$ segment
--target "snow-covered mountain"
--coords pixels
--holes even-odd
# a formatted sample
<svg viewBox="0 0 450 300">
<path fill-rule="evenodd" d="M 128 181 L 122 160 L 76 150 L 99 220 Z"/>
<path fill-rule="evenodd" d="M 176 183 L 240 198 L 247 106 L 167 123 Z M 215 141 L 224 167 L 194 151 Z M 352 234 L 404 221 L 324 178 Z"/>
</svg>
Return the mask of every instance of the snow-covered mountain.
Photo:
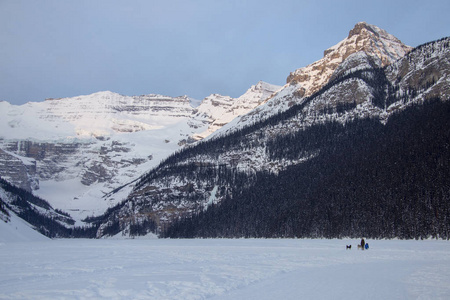
<svg viewBox="0 0 450 300">
<path fill-rule="evenodd" d="M 196 118 L 209 120 L 209 125 L 206 131 L 196 135 L 196 139 L 203 139 L 238 117 L 244 115 L 259 106 L 276 93 L 281 87 L 260 81 L 255 85 L 251 87 L 241 96 L 231 101 L 230 97 L 222 96 L 215 94 L 205 98 L 197 109 Z"/>
<path fill-rule="evenodd" d="M 187 96 L 174 98 L 158 95 L 126 96 L 105 92 L 71 98 L 56 99 L 16 106 L 0 101 L 0 175 L 11 182 L 36 193 L 56 207 L 69 212 L 78 222 L 86 217 L 91 217 L 85 221 L 96 225 L 98 237 L 120 233 L 125 235 L 144 234 L 150 231 L 162 232 L 177 219 L 200 212 L 251 187 L 265 171 L 276 175 L 292 166 L 296 166 L 320 155 L 320 148 L 303 150 L 285 156 L 273 153 L 274 144 L 280 139 L 288 138 L 317 125 L 335 122 L 342 124 L 358 119 L 374 118 L 385 124 L 390 116 L 414 104 L 436 96 L 446 102 L 449 98 L 449 42 L 447 38 L 412 49 L 380 28 L 359 22 L 346 39 L 325 51 L 323 59 L 291 73 L 285 86 L 281 87 L 259 82 L 240 97 L 235 99 L 215 94 L 210 95 L 196 106 Z"/>
<path fill-rule="evenodd" d="M 48 99 L 43 102 L 33 102 L 20 106 L 12 105 L 6 102 L 0 102 L 0 175 L 5 179 L 48 200 L 54 206 L 68 211 L 78 219 L 94 214 L 101 214 L 110 206 L 125 198 L 129 191 L 129 187 L 122 188 L 120 193 L 114 193 L 112 198 L 105 197 L 108 193 L 131 182 L 146 171 L 157 165 L 160 161 L 187 144 L 192 143 L 207 136 L 234 118 L 251 110 L 262 102 L 280 87 L 260 82 L 248 90 L 244 95 L 236 99 L 219 95 L 212 95 L 204 99 L 196 108 L 188 96 L 172 97 L 157 95 L 126 96 L 107 91 L 79 97 L 56 99 Z"/>
<path fill-rule="evenodd" d="M 150 219 L 156 222 L 159 230 L 164 230 L 170 224 L 181 217 L 198 213 L 216 203 L 249 189 L 258 178 L 258 174 L 269 172 L 276 174 L 292 166 L 296 166 L 320 155 L 320 149 L 308 146 L 312 149 L 298 151 L 286 149 L 277 149 L 277 155 L 273 152 L 279 139 L 289 140 L 314 125 L 339 123 L 344 124 L 359 119 L 378 119 L 383 125 L 392 115 L 400 112 L 409 106 L 437 96 L 443 101 L 448 101 L 450 97 L 449 85 L 450 57 L 449 39 L 445 38 L 416 48 L 398 60 L 383 68 L 370 53 L 359 51 L 349 55 L 335 70 L 335 74 L 320 90 L 308 97 L 298 93 L 298 84 L 289 84 L 266 102 L 247 114 L 230 122 L 214 134 L 209 136 L 208 140 L 170 157 L 155 169 L 141 178 L 125 202 L 111 210 L 99 227 L 98 236 L 111 233 L 112 228 L 119 228 L 125 234 L 130 234 L 130 226 L 144 225 L 143 221 Z M 267 116 L 260 113 L 268 112 Z"/>
<path fill-rule="evenodd" d="M 305 67 L 300 68 L 290 73 L 287 79 L 287 84 L 271 97 L 267 98 L 266 102 L 251 112 L 236 119 L 226 127 L 231 131 L 253 123 L 288 109 L 306 97 L 310 96 L 317 92 L 331 80 L 350 72 L 360 69 L 382 67 L 386 66 L 402 57 L 412 49 L 412 47 L 405 45 L 397 38 L 376 26 L 368 24 L 364 22 L 360 22 L 349 32 L 348 37 L 337 44 L 324 51 L 323 58 Z"/>
<path fill-rule="evenodd" d="M 392 35 L 374 25 L 367 24 L 366 22 L 360 22 L 349 32 L 348 37 L 337 44 L 324 51 L 324 57 L 321 59 L 307 66 L 291 72 L 287 79 L 287 83 L 298 83 L 301 85 L 300 90 L 300 96 L 309 96 L 318 91 L 323 85 L 327 83 L 341 63 L 353 54 L 361 51 L 373 59 L 375 64 L 381 67 L 388 65 L 402 57 L 413 48 L 405 45 L 398 39 Z"/>
</svg>

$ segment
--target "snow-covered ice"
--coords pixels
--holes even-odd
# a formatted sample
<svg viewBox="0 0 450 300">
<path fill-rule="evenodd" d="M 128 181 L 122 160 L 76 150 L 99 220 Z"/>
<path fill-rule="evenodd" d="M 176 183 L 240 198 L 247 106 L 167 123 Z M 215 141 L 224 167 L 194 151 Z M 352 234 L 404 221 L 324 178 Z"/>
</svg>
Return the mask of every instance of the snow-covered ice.
<svg viewBox="0 0 450 300">
<path fill-rule="evenodd" d="M 450 243 L 445 241 L 428 240 L 424 241 L 368 240 L 371 249 L 363 251 L 356 249 L 357 240 L 254 239 L 204 239 L 180 240 L 158 239 L 114 240 L 57 240 L 22 242 L 0 242 L 0 299 L 356 299 L 450 299 Z M 345 244 L 352 244 L 354 249 L 346 250 Z"/>
</svg>

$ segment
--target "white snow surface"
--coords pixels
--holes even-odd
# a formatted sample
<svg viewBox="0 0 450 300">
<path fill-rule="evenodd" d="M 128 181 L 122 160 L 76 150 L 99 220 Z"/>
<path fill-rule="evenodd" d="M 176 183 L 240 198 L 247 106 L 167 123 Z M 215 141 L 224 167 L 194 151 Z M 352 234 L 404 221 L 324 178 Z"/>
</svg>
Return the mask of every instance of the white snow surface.
<svg viewBox="0 0 450 300">
<path fill-rule="evenodd" d="M 14 214 L 13 212 L 9 211 L 10 216 L 8 217 L 0 212 L 0 252 L 2 253 L 4 243 L 21 242 L 34 242 L 39 241 L 50 240 L 48 238 L 41 234 L 37 231 L 28 223 Z"/>
<path fill-rule="evenodd" d="M 450 299 L 450 242 L 437 240 L 413 241 L 389 240 L 368 240 L 371 249 L 362 251 L 356 249 L 357 240 L 252 239 L 209 239 L 175 240 L 165 239 L 115 240 L 75 240 L 71 239 L 16 243 L 0 243 L 0 299 L 7 299 L 235 299 L 416 299 Z M 345 244 L 353 244 L 352 250 L 346 250 Z"/>
</svg>

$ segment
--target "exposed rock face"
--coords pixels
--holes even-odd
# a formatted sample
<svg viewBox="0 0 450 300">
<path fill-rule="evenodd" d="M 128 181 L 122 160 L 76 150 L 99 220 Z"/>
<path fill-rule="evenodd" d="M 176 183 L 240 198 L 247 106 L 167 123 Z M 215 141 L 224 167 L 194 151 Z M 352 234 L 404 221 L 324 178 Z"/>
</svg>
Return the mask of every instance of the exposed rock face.
<svg viewBox="0 0 450 300">
<path fill-rule="evenodd" d="M 80 143 L 56 143 L 36 142 L 28 140 L 24 140 L 22 141 L 10 141 L 4 144 L 5 149 L 13 152 L 21 156 L 32 158 L 35 160 L 39 161 L 43 160 L 52 156 L 59 155 L 61 156 L 66 155 L 71 155 L 75 153 L 79 147 Z"/>
<path fill-rule="evenodd" d="M 0 144 L 3 148 L 23 159 L 31 158 L 34 164 L 34 171 L 40 180 L 47 180 L 52 178 L 57 180 L 61 179 L 61 173 L 70 165 L 69 161 L 70 157 L 75 155 L 83 145 L 82 143 L 66 143 L 44 142 L 39 142 L 27 140 L 21 141 L 6 141 L 2 144 Z"/>
<path fill-rule="evenodd" d="M 39 181 L 36 175 L 36 161 L 32 159 L 22 159 L 16 155 L 12 154 L 0 149 L 0 170 L 2 170 L 1 178 L 2 178 L 19 187 L 28 191 L 39 188 Z"/>
<path fill-rule="evenodd" d="M 390 65 L 387 69 L 387 75 L 389 79 L 399 85 L 399 88 L 405 92 L 409 86 L 417 90 L 423 90 L 427 97 L 440 97 L 446 99 L 450 96 L 450 51 L 447 50 L 450 48 L 450 38 L 445 38 L 439 41 L 428 43 L 414 49 L 408 54 L 409 59 L 404 59 L 395 64 Z M 420 70 L 422 72 L 416 72 Z"/>
<path fill-rule="evenodd" d="M 287 83 L 292 84 L 298 84 L 303 90 L 302 92 L 303 96 L 309 96 L 316 92 L 325 84 L 329 81 L 334 72 L 343 61 L 353 54 L 362 51 L 372 58 L 374 63 L 381 67 L 387 65 L 408 53 L 412 48 L 405 45 L 398 39 L 384 30 L 364 22 L 356 24 L 349 33 L 348 37 L 336 45 L 324 51 L 324 57 L 319 61 L 290 73 L 287 79 Z"/>
</svg>

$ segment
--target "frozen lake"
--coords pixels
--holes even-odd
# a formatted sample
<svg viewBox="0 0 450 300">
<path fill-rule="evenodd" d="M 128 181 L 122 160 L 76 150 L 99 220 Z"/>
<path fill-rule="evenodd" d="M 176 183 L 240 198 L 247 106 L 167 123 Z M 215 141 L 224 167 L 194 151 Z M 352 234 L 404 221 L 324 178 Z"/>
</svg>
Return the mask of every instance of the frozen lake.
<svg viewBox="0 0 450 300">
<path fill-rule="evenodd" d="M 359 240 L 246 239 L 229 240 L 225 239 L 187 240 L 142 239 L 138 240 L 54 240 L 26 242 L 0 242 L 0 299 L 260 299 L 437 299 L 450 299 L 450 242 L 431 240 L 422 241 L 368 240 L 371 249 L 365 251 L 357 250 L 356 246 Z M 345 250 L 345 244 L 353 244 L 352 250 Z"/>
</svg>

